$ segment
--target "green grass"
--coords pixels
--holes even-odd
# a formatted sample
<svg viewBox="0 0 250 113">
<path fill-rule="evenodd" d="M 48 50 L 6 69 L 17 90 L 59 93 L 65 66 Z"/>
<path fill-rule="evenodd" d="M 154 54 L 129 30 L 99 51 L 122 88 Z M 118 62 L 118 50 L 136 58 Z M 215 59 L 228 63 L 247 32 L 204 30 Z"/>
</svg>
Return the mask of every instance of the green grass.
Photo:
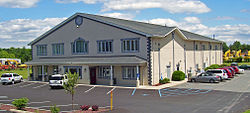
<svg viewBox="0 0 250 113">
<path fill-rule="evenodd" d="M 243 112 L 244 113 L 250 113 L 250 110 L 245 110 L 247 111 Z"/>
<path fill-rule="evenodd" d="M 0 76 L 4 73 L 16 73 L 23 76 L 23 79 L 27 79 L 28 77 L 28 70 L 24 68 L 23 69 L 19 69 L 11 70 L 10 71 L 4 70 L 0 71 Z M 31 71 L 31 69 L 29 70 Z M 32 72 L 30 72 L 30 73 L 31 73 Z"/>
</svg>

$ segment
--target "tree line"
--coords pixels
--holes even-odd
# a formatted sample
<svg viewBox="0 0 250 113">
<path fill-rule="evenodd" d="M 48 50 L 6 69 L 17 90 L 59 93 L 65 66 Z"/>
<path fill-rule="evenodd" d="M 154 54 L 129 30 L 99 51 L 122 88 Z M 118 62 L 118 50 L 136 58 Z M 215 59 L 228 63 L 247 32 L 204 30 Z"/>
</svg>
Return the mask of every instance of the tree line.
<svg viewBox="0 0 250 113">
<path fill-rule="evenodd" d="M 26 47 L 18 48 L 11 47 L 9 48 L 0 48 L 0 58 L 16 58 L 21 59 L 21 61 L 22 63 L 32 60 L 32 56 L 31 49 L 25 48 Z"/>
<path fill-rule="evenodd" d="M 248 44 L 242 44 L 238 41 L 233 42 L 235 43 L 229 45 L 229 47 L 224 41 L 223 46 L 223 50 L 224 54 L 227 50 L 230 50 L 228 49 L 236 51 L 241 50 L 242 52 L 246 52 L 250 50 L 250 45 Z"/>
</svg>

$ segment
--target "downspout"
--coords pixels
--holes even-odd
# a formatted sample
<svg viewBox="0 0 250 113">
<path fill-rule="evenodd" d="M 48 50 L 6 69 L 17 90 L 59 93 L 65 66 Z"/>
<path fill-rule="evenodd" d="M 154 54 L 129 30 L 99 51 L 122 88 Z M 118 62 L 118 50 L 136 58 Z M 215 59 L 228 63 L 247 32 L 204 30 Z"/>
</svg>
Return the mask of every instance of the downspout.
<svg viewBox="0 0 250 113">
<path fill-rule="evenodd" d="M 184 58 L 185 68 L 184 66 L 185 70 L 185 75 L 187 75 L 187 74 L 186 70 L 187 72 L 186 65 L 186 45 L 184 45 Z"/>
<path fill-rule="evenodd" d="M 209 42 L 209 65 L 211 65 L 211 48 L 212 50 L 211 42 Z"/>
<path fill-rule="evenodd" d="M 172 36 L 173 46 L 173 73 L 175 70 L 175 57 L 174 59 L 175 55 L 174 52 L 175 54 L 174 47 L 174 32 L 172 32 Z"/>
<path fill-rule="evenodd" d="M 196 67 L 196 59 L 195 55 L 196 51 L 195 40 L 193 44 L 194 48 L 194 70 Z"/>
</svg>

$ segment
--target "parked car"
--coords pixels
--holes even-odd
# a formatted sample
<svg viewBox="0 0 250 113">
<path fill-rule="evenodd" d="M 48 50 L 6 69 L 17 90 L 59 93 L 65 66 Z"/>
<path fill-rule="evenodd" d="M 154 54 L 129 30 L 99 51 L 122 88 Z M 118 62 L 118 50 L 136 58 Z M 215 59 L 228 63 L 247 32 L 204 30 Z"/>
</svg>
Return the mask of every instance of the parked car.
<svg viewBox="0 0 250 113">
<path fill-rule="evenodd" d="M 67 75 L 65 73 L 64 75 L 58 74 L 54 74 L 56 75 L 51 75 L 49 78 L 49 84 L 52 89 L 56 87 L 61 87 L 62 88 L 64 84 L 68 81 Z"/>
<path fill-rule="evenodd" d="M 207 72 L 203 72 L 197 75 L 198 76 L 191 77 L 191 82 L 208 82 L 213 83 L 221 81 L 220 76 L 218 76 L 213 73 Z"/>
<path fill-rule="evenodd" d="M 3 85 L 6 84 L 10 83 L 14 84 L 15 83 L 20 82 L 24 79 L 23 78 L 22 76 L 15 73 L 4 73 L 4 75 L 3 73 L 0 79 L 0 80 Z"/>
<path fill-rule="evenodd" d="M 237 66 L 232 66 L 236 71 L 237 75 L 238 74 L 244 73 L 244 69 L 237 68 L 239 67 Z"/>
<path fill-rule="evenodd" d="M 236 74 L 239 74 L 239 70 L 240 69 L 236 68 L 236 66 L 229 66 L 232 67 L 234 69 Z"/>
<path fill-rule="evenodd" d="M 228 76 L 228 78 L 233 78 L 234 77 L 232 71 L 230 69 L 226 68 L 218 68 L 220 69 L 224 69 L 226 72 Z"/>
<path fill-rule="evenodd" d="M 233 77 L 234 76 L 236 75 L 235 70 L 231 67 L 223 67 L 229 69 L 232 73 Z"/>
<path fill-rule="evenodd" d="M 231 66 L 238 66 L 238 63 L 234 62 L 233 63 L 232 61 Z"/>
<path fill-rule="evenodd" d="M 208 72 L 216 74 L 214 75 L 220 76 L 221 81 L 224 80 L 228 79 L 228 77 L 227 72 L 223 69 L 210 69 L 206 71 Z"/>
<path fill-rule="evenodd" d="M 250 65 L 242 64 L 244 65 L 239 66 L 239 68 L 247 70 L 250 70 Z"/>
</svg>

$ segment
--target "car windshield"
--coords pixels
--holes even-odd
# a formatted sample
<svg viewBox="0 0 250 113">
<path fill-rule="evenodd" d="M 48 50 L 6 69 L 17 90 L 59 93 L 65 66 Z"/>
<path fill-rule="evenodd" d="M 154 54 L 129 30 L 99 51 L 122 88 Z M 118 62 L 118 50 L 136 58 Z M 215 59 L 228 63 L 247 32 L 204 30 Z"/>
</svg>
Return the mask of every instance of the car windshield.
<svg viewBox="0 0 250 113">
<path fill-rule="evenodd" d="M 0 77 L 12 77 L 12 75 L 10 74 L 4 74 Z"/>
<path fill-rule="evenodd" d="M 50 77 L 50 80 L 62 80 L 64 78 L 62 77 Z"/>
<path fill-rule="evenodd" d="M 220 70 L 209 70 L 206 72 L 217 73 L 222 73 L 222 71 Z"/>
</svg>

